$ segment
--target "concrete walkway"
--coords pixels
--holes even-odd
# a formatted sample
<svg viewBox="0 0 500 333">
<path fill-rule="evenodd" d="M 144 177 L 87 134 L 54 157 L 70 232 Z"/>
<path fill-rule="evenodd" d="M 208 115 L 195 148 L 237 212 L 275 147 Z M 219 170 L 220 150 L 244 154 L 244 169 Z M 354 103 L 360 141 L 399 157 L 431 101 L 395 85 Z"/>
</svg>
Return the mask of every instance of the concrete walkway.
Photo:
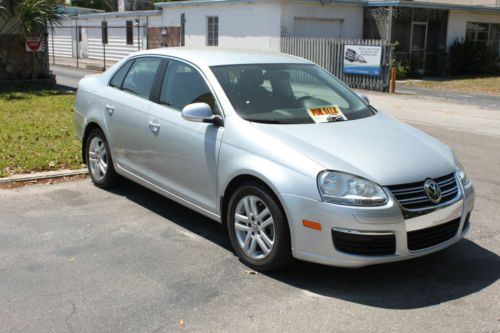
<svg viewBox="0 0 500 333">
<path fill-rule="evenodd" d="M 437 99 L 430 96 L 418 96 L 397 94 L 393 95 L 382 93 L 369 92 L 363 91 L 369 97 L 372 105 L 379 110 L 402 121 L 418 124 L 443 127 L 449 129 L 460 130 L 466 132 L 489 135 L 500 137 L 500 109 L 495 109 L 485 108 L 484 106 L 471 104 L 467 105 L 447 99 Z"/>
<path fill-rule="evenodd" d="M 469 93 L 456 91 L 449 91 L 441 89 L 435 89 L 412 86 L 411 84 L 405 84 L 398 82 L 396 88 L 396 92 L 400 94 L 412 95 L 420 97 L 424 96 L 428 98 L 432 98 L 438 100 L 450 100 L 460 104 L 480 106 L 480 107 L 489 109 L 500 110 L 500 95 L 488 94 Z"/>
<path fill-rule="evenodd" d="M 95 59 L 81 58 L 79 59 L 71 57 L 50 57 L 50 66 L 56 65 L 76 68 L 83 69 L 98 71 L 104 71 L 104 61 L 100 59 Z M 106 59 L 106 69 L 112 66 L 112 65 L 118 61 L 114 60 Z"/>
</svg>

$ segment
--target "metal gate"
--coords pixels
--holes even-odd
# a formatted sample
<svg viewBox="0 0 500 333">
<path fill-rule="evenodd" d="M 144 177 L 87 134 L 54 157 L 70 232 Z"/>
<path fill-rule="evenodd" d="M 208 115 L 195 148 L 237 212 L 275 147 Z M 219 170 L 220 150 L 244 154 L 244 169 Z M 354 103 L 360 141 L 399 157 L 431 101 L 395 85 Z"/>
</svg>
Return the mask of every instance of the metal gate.
<svg viewBox="0 0 500 333">
<path fill-rule="evenodd" d="M 171 26 L 169 27 L 148 27 L 147 34 L 147 48 L 150 49 L 163 47 L 167 47 L 180 46 L 180 27 Z"/>
<path fill-rule="evenodd" d="M 356 88 L 388 92 L 389 91 L 391 52 L 391 44 L 384 40 L 366 40 L 364 39 L 330 38 L 292 37 L 288 36 L 281 37 L 281 52 L 301 57 L 314 62 L 327 70 L 352 88 Z M 343 67 L 344 61 L 344 45 L 382 46 L 381 70 L 379 76 L 374 76 L 344 73 Z"/>
</svg>

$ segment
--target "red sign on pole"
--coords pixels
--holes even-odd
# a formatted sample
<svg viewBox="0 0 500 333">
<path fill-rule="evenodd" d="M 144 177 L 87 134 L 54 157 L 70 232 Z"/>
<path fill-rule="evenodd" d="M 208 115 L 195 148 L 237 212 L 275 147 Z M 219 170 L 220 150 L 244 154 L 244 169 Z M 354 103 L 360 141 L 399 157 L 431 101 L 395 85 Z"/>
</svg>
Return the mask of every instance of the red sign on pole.
<svg viewBox="0 0 500 333">
<path fill-rule="evenodd" d="M 26 51 L 31 52 L 37 52 L 42 51 L 42 47 L 41 38 L 39 37 L 26 37 Z"/>
</svg>

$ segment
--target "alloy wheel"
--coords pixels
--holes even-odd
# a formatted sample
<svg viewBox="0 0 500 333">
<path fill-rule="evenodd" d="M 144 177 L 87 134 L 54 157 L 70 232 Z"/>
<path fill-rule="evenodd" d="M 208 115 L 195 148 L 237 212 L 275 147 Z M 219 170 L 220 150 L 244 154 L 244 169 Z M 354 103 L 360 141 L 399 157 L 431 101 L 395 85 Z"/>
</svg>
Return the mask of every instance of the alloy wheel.
<svg viewBox="0 0 500 333">
<path fill-rule="evenodd" d="M 254 195 L 247 195 L 240 199 L 236 207 L 234 219 L 234 224 L 236 236 L 239 245 L 247 255 L 254 259 L 263 259 L 267 257 L 273 248 L 275 237 L 275 227 L 273 217 L 267 205 L 258 197 Z"/>
<path fill-rule="evenodd" d="M 88 161 L 93 180 L 98 182 L 102 181 L 105 177 L 108 169 L 108 155 L 104 141 L 100 137 L 96 136 L 91 139 L 88 149 Z"/>
</svg>

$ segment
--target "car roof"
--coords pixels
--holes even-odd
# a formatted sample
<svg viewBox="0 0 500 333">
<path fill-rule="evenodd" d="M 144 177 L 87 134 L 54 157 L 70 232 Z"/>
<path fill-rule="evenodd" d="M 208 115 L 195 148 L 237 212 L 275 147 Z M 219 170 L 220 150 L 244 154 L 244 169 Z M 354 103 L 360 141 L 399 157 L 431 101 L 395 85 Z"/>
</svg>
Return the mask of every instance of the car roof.
<svg viewBox="0 0 500 333">
<path fill-rule="evenodd" d="M 181 47 L 169 47 L 167 48 L 160 48 L 137 52 L 135 55 L 164 55 L 182 59 L 197 65 L 213 66 L 224 65 L 246 64 L 269 63 L 311 63 L 305 59 L 285 54 L 252 50 L 230 49 L 214 47 L 199 48 Z"/>
</svg>

